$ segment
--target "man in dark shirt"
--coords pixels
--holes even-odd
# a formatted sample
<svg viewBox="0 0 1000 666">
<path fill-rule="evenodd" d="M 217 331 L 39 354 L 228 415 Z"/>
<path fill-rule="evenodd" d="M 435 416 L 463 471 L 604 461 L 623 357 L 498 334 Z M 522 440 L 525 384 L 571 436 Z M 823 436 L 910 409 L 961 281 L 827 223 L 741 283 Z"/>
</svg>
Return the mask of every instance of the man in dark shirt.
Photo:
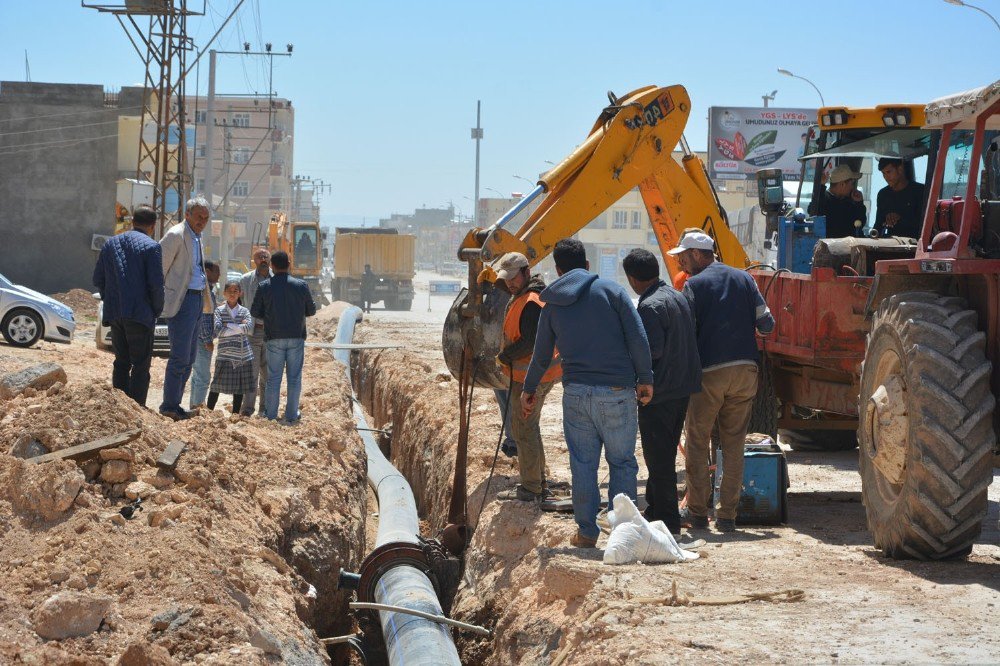
<svg viewBox="0 0 1000 666">
<path fill-rule="evenodd" d="M 145 406 L 149 384 L 155 320 L 162 312 L 164 305 L 164 285 L 161 246 L 151 238 L 157 219 L 155 211 L 147 206 L 138 206 L 132 215 L 132 230 L 111 238 L 103 245 L 93 276 L 93 283 L 99 290 L 103 303 L 102 315 L 105 322 L 110 322 L 112 345 L 115 356 L 112 381 L 114 387 L 125 392 L 140 405 Z"/>
<path fill-rule="evenodd" d="M 891 158 L 881 158 L 878 163 L 878 168 L 887 182 L 887 186 L 881 189 L 877 196 L 875 227 L 883 235 L 889 235 L 919 238 L 923 219 L 925 186 L 921 183 L 910 181 L 901 159 Z"/>
<path fill-rule="evenodd" d="M 826 217 L 826 238 L 838 238 L 856 236 L 867 219 L 867 210 L 863 202 L 863 196 L 856 186 L 861 174 L 854 172 L 846 165 L 839 165 L 830 172 L 828 189 L 821 189 L 809 206 L 808 211 L 809 215 L 821 215 Z"/>
<path fill-rule="evenodd" d="M 684 295 L 660 279 L 657 259 L 650 251 L 638 248 L 632 250 L 623 260 L 623 268 L 631 288 L 640 297 L 637 309 L 649 342 L 654 379 L 652 400 L 647 404 L 638 406 L 638 420 L 642 449 L 648 472 L 645 494 L 647 505 L 643 515 L 650 521 L 662 520 L 674 536 L 679 536 L 681 531 L 677 492 L 676 455 L 690 396 L 701 389 L 701 365 L 698 353 L 695 323 L 691 304 Z"/>
<path fill-rule="evenodd" d="M 284 421 L 291 426 L 300 420 L 299 405 L 306 333 L 306 317 L 315 315 L 316 307 L 307 284 L 301 280 L 288 275 L 290 264 L 287 252 L 280 251 L 273 254 L 270 261 L 274 276 L 260 283 L 251 308 L 251 315 L 264 321 L 265 351 L 268 373 L 265 394 L 265 417 L 271 420 L 277 419 L 282 377 L 287 367 L 287 393 Z"/>
<path fill-rule="evenodd" d="M 696 323 L 698 353 L 702 367 L 701 391 L 691 396 L 686 417 L 686 435 L 688 506 L 687 518 L 693 528 L 703 529 L 708 527 L 708 513 L 713 494 L 709 463 L 710 444 L 713 428 L 718 424 L 722 454 L 723 476 L 719 496 L 716 529 L 723 532 L 735 531 L 735 519 L 743 480 L 744 444 L 752 406 L 757 392 L 758 364 L 759 355 L 754 332 L 765 334 L 773 330 L 775 322 L 755 282 L 746 272 L 715 261 L 713 239 L 704 233 L 692 233 L 681 238 L 678 246 L 669 252 L 691 276 L 684 285 L 684 294 L 691 303 Z"/>
</svg>

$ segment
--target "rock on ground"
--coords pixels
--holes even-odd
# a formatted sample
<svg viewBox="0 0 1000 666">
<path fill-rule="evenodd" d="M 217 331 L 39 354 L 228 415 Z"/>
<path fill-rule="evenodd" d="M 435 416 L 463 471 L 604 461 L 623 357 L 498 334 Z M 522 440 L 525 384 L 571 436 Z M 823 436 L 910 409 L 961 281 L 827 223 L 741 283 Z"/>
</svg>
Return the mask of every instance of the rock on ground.
<svg viewBox="0 0 1000 666">
<path fill-rule="evenodd" d="M 70 508 L 85 482 L 84 474 L 74 462 L 62 460 L 39 465 L 26 463 L 22 463 L 14 470 L 12 483 L 0 492 L 7 491 L 10 495 L 10 500 L 20 511 L 35 515 L 47 521 L 59 517 Z"/>
<path fill-rule="evenodd" d="M 84 636 L 97 631 L 111 607 L 112 601 L 110 597 L 77 592 L 60 592 L 48 598 L 33 615 L 33 625 L 36 633 L 44 639 L 58 640 L 78 636 Z"/>
<path fill-rule="evenodd" d="M 54 363 L 43 363 L 3 376 L 0 380 L 0 399 L 8 400 L 20 394 L 29 387 L 39 391 L 45 390 L 58 382 L 67 383 L 67 374 L 61 365 Z"/>
</svg>

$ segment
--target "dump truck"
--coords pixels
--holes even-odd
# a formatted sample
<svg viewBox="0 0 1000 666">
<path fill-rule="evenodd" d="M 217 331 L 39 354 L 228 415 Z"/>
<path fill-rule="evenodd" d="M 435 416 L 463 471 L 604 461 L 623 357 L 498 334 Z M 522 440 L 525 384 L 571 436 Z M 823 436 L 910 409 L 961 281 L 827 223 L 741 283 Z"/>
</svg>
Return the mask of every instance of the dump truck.
<svg viewBox="0 0 1000 666">
<path fill-rule="evenodd" d="M 339 227 L 335 229 L 334 252 L 334 275 L 330 282 L 331 299 L 362 305 L 362 278 L 366 266 L 370 266 L 376 281 L 370 303 L 384 302 L 385 309 L 406 311 L 410 310 L 414 296 L 413 279 L 415 275 L 415 235 L 400 234 L 395 228 Z"/>
</svg>

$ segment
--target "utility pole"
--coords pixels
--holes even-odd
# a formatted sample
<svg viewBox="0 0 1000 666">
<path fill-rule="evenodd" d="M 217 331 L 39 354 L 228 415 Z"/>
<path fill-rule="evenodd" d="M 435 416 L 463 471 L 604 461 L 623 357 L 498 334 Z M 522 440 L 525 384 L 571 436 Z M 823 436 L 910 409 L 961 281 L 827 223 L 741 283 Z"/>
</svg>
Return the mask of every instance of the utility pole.
<svg viewBox="0 0 1000 666">
<path fill-rule="evenodd" d="M 480 187 L 480 143 L 484 136 L 484 132 L 481 126 L 481 100 L 477 100 L 477 124 L 475 128 L 472 128 L 472 138 L 476 143 L 475 185 L 475 197 L 474 220 L 475 226 L 479 227 L 479 209 Z"/>
<path fill-rule="evenodd" d="M 231 141 L 232 135 L 231 130 L 225 128 L 224 149 L 225 188 L 221 206 L 221 212 L 220 255 L 220 267 L 223 280 L 228 273 L 229 265 L 229 197 L 231 186 L 230 178 L 231 156 Z M 211 178 L 210 174 L 206 174 L 206 182 Z"/>
</svg>

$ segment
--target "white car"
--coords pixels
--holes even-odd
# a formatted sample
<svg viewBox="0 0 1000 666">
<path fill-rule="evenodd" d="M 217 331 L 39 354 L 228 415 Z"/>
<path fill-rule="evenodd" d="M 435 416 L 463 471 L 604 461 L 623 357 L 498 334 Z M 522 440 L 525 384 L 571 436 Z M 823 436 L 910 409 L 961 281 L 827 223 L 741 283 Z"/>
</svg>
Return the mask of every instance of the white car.
<svg viewBox="0 0 1000 666">
<path fill-rule="evenodd" d="M 70 343 L 75 329 L 75 322 L 72 309 L 48 296 L 14 283 L 0 273 L 0 332 L 9 344 L 19 347 L 29 347 L 44 339 L 48 341 Z"/>
<path fill-rule="evenodd" d="M 95 343 L 98 349 L 107 350 L 112 349 L 111 328 L 103 323 L 103 303 L 98 292 L 94 292 L 93 296 L 99 300 L 97 311 L 97 324 L 95 330 Z M 166 320 L 161 317 L 155 321 L 153 344 L 153 355 L 169 355 L 170 347 Z"/>
</svg>

